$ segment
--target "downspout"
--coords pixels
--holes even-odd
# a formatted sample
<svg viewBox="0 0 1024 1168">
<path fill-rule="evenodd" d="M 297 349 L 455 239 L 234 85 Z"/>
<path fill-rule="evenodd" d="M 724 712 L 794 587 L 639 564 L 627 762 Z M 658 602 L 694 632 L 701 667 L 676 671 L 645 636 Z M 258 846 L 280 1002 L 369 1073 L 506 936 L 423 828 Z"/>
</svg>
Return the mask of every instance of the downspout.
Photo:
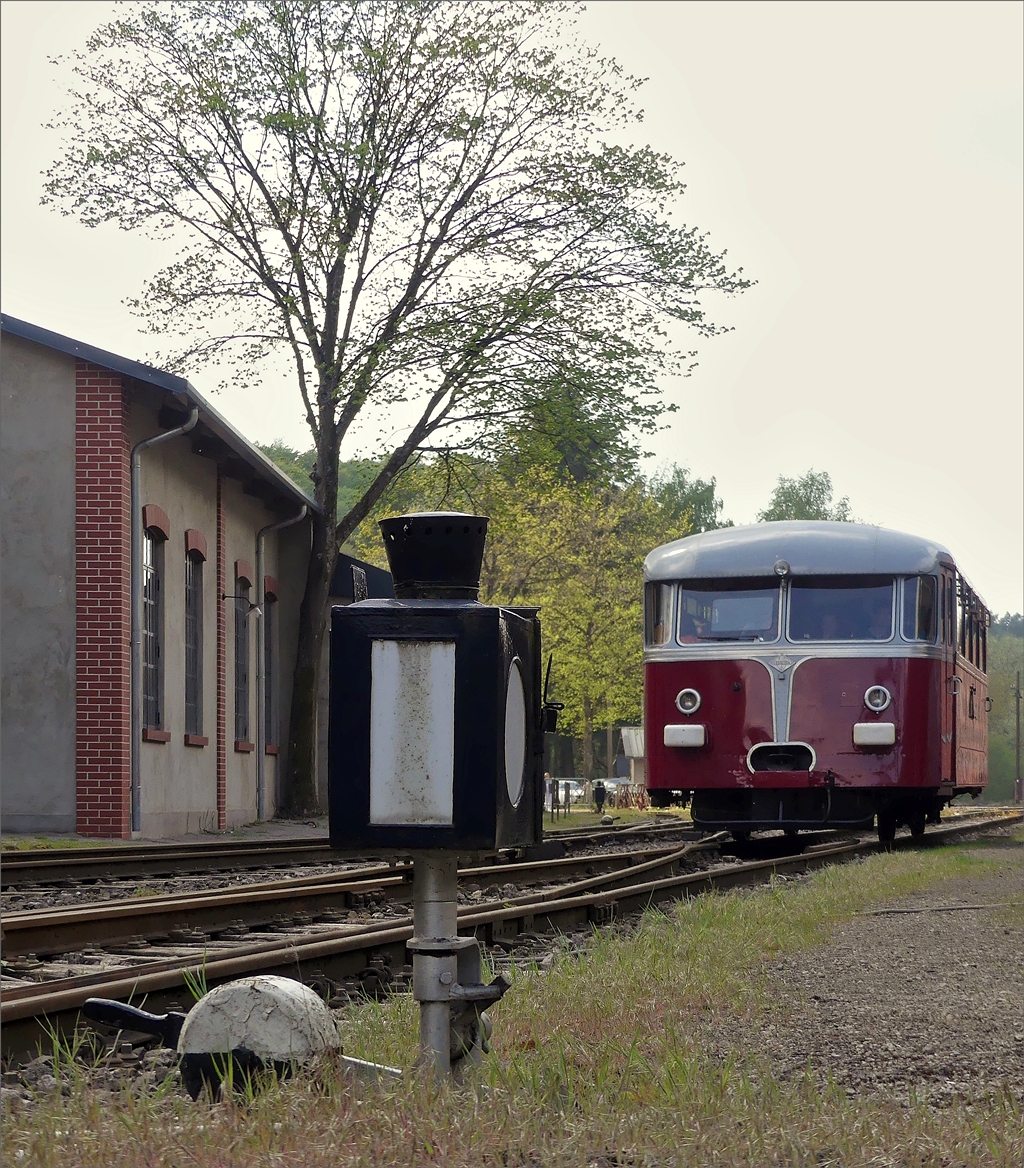
<svg viewBox="0 0 1024 1168">
<path fill-rule="evenodd" d="M 130 742 L 131 772 L 131 831 L 141 831 L 141 750 L 142 728 L 142 693 L 141 686 L 142 664 L 141 620 L 143 598 L 141 569 L 142 531 L 142 513 L 140 497 L 140 479 L 141 455 L 144 450 L 189 432 L 197 425 L 199 414 L 198 408 L 193 406 L 189 418 L 183 425 L 139 442 L 132 448 L 130 463 L 130 481 L 131 535 L 130 540 L 131 574 L 131 734 Z"/>
<path fill-rule="evenodd" d="M 264 559 L 265 537 L 272 532 L 276 532 L 300 522 L 307 515 L 308 507 L 304 504 L 298 514 L 281 522 L 269 525 L 258 531 L 256 544 L 257 648 L 256 672 L 257 676 L 257 732 L 256 736 L 257 768 L 257 819 L 262 822 L 266 816 L 265 781 L 266 727 L 266 693 L 267 679 L 265 673 L 265 617 L 266 609 Z"/>
</svg>

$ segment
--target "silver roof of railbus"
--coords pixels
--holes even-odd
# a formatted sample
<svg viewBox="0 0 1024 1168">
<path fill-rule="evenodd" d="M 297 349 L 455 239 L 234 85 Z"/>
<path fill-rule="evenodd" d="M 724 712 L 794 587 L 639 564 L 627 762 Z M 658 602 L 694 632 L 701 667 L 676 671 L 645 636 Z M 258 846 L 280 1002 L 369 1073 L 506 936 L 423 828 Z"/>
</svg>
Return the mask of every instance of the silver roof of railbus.
<svg viewBox="0 0 1024 1168">
<path fill-rule="evenodd" d="M 905 575 L 934 573 L 940 564 L 952 566 L 955 562 L 945 547 L 920 537 L 869 525 L 822 521 L 785 521 L 724 528 L 686 537 L 654 549 L 645 559 L 645 580 L 662 580 L 771 576 L 778 561 L 786 561 L 793 576 L 813 575 L 882 574 Z"/>
</svg>

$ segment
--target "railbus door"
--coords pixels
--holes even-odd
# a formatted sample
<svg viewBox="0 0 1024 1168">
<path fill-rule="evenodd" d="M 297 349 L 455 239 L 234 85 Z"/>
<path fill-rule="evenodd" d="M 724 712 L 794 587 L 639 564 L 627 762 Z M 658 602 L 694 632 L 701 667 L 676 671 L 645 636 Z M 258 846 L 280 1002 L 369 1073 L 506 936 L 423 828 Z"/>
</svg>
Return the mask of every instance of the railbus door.
<svg viewBox="0 0 1024 1168">
<path fill-rule="evenodd" d="M 956 672 L 957 640 L 957 602 L 955 569 L 943 567 L 941 571 L 941 613 L 940 632 L 943 648 L 943 690 L 941 698 L 941 784 L 954 784 L 956 779 L 956 727 L 957 695 L 962 683 Z"/>
</svg>

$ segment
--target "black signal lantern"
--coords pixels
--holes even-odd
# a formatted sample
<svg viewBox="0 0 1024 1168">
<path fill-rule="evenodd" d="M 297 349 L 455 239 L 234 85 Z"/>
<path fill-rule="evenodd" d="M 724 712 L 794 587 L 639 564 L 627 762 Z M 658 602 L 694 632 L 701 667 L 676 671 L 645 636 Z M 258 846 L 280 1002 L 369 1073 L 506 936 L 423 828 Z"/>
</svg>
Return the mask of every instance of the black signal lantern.
<svg viewBox="0 0 1024 1168">
<path fill-rule="evenodd" d="M 396 600 L 368 600 L 332 610 L 329 756 L 330 834 L 332 846 L 367 854 L 430 850 L 470 852 L 537 843 L 541 840 L 543 739 L 539 610 L 481 605 L 477 600 L 487 521 L 485 517 L 440 512 L 409 515 L 380 522 L 395 586 Z"/>
</svg>

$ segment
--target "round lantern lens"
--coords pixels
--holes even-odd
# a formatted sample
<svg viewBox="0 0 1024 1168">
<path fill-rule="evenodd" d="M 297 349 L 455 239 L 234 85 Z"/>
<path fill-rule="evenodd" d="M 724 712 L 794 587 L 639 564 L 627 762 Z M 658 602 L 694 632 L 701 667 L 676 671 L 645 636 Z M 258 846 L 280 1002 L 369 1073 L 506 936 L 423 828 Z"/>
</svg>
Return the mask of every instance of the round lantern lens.
<svg viewBox="0 0 1024 1168">
<path fill-rule="evenodd" d="M 701 695 L 695 689 L 690 688 L 682 690 L 677 696 L 676 701 L 677 708 L 685 715 L 692 715 L 700 708 L 701 702 Z"/>
<path fill-rule="evenodd" d="M 518 806 L 523 794 L 525 779 L 526 741 L 526 711 L 524 687 L 518 658 L 513 660 L 509 672 L 506 695 L 504 756 L 506 784 L 509 799 L 513 806 Z"/>
<path fill-rule="evenodd" d="M 891 701 L 891 695 L 887 688 L 879 685 L 870 687 L 866 692 L 864 698 L 865 703 L 869 708 L 875 712 L 880 712 L 886 709 L 889 705 Z"/>
</svg>

